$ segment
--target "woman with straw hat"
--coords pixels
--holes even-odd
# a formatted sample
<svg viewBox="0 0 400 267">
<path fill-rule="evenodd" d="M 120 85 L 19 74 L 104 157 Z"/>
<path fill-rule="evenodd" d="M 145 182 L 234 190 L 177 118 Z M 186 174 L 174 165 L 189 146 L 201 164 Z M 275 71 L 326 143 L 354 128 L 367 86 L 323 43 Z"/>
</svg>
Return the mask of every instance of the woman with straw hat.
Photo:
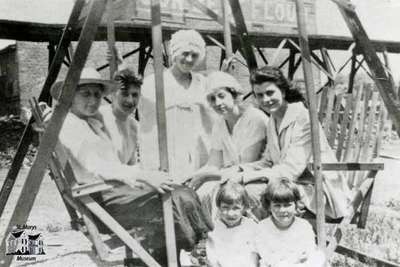
<svg viewBox="0 0 400 267">
<path fill-rule="evenodd" d="M 67 115 L 59 136 L 59 140 L 67 153 L 78 183 L 91 183 L 101 180 L 114 187 L 110 190 L 93 195 L 95 200 L 126 229 L 137 227 L 151 228 L 151 231 L 146 231 L 146 241 L 144 245 L 153 249 L 153 255 L 163 266 L 166 261 L 164 237 L 162 222 L 162 203 L 158 193 L 171 192 L 175 211 L 174 216 L 176 229 L 177 249 L 192 249 L 202 234 L 213 228 L 208 218 L 202 211 L 196 195 L 192 190 L 176 184 L 167 173 L 142 169 L 138 164 L 130 161 L 130 165 L 122 162 L 117 152 L 109 131 L 105 125 L 103 116 L 98 111 L 102 97 L 116 89 L 121 91 L 121 84 L 102 79 L 97 71 L 90 69 L 83 69 L 80 81 L 75 94 L 70 111 Z M 51 91 L 52 96 L 57 100 L 60 95 L 62 80 L 54 84 Z"/>
</svg>

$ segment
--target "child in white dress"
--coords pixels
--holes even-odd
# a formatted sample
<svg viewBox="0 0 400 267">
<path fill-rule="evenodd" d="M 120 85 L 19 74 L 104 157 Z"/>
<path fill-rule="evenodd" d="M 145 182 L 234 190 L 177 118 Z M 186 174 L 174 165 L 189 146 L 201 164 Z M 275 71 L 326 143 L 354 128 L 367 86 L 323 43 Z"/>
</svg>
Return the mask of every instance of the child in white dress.
<svg viewBox="0 0 400 267">
<path fill-rule="evenodd" d="M 219 190 L 216 198 L 218 210 L 218 219 L 215 223 L 213 231 L 208 233 L 208 238 L 206 244 L 206 249 L 208 264 L 212 267 L 253 267 L 258 266 L 258 259 L 253 247 L 253 241 L 255 237 L 257 224 L 251 219 L 244 217 L 243 215 L 249 205 L 247 192 L 241 184 L 229 182 L 223 184 Z"/>
<path fill-rule="evenodd" d="M 325 260 L 323 253 L 317 250 L 314 233 L 311 224 L 305 220 L 295 216 L 299 209 L 299 201 L 301 197 L 298 188 L 293 182 L 286 178 L 278 178 L 270 181 L 266 190 L 262 197 L 262 203 L 265 209 L 270 212 L 270 216 L 260 222 L 257 226 L 257 235 L 255 239 L 255 248 L 260 260 L 260 267 L 315 267 L 324 266 Z"/>
</svg>

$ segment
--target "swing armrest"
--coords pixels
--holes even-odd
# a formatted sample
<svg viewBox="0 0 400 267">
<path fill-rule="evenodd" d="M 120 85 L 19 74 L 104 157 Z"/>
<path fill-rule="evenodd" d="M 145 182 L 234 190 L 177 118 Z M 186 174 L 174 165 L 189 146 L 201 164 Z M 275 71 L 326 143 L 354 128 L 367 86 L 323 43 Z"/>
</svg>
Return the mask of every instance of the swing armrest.
<svg viewBox="0 0 400 267">
<path fill-rule="evenodd" d="M 384 168 L 384 164 L 382 163 L 360 163 L 351 162 L 347 163 L 322 163 L 321 166 L 322 171 L 376 171 L 383 170 Z M 314 167 L 312 163 L 308 163 L 308 168 L 313 171 L 313 167 Z"/>
<path fill-rule="evenodd" d="M 80 197 L 88 195 L 94 193 L 105 191 L 109 190 L 113 188 L 112 186 L 105 183 L 101 181 L 101 182 L 92 183 L 90 184 L 76 185 L 71 187 L 71 193 L 74 198 L 76 197 Z"/>
</svg>

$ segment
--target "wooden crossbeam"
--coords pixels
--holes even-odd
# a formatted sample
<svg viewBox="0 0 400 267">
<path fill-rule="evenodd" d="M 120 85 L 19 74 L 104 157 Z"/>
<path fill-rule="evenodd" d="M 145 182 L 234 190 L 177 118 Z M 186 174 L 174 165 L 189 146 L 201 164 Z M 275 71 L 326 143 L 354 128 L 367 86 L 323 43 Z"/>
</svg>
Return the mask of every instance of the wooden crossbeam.
<svg viewBox="0 0 400 267">
<path fill-rule="evenodd" d="M 338 245 L 335 251 L 336 252 L 343 255 L 354 259 L 362 263 L 368 264 L 369 266 L 390 267 L 400 267 L 400 265 L 396 263 L 376 257 L 367 254 L 358 250 L 342 245 Z"/>
<path fill-rule="evenodd" d="M 257 68 L 257 63 L 253 48 L 252 43 L 248 35 L 247 27 L 246 26 L 245 21 L 239 0 L 229 0 L 231 8 L 232 13 L 236 24 L 236 34 L 239 38 L 241 46 L 241 49 L 246 60 L 249 72 Z"/>
<path fill-rule="evenodd" d="M 122 55 L 123 60 L 124 59 L 136 53 L 140 50 L 140 48 L 136 48 L 138 49 L 135 49 L 127 53 Z M 100 71 L 108 67 L 109 67 L 109 63 L 105 63 L 107 64 L 101 65 L 101 66 L 96 68 L 97 71 Z"/>
<path fill-rule="evenodd" d="M 87 208 L 96 216 L 101 219 L 103 223 L 119 237 L 124 243 L 142 259 L 145 264 L 152 267 L 161 267 L 161 265 L 155 261 L 147 251 L 143 249 L 141 245 L 108 213 L 96 202 L 89 196 L 83 196 L 78 199 L 84 204 L 84 206 Z"/>
<path fill-rule="evenodd" d="M 357 46 L 364 56 L 381 96 L 396 128 L 397 133 L 400 137 L 400 102 L 393 91 L 391 82 L 384 68 L 382 63 L 378 57 L 376 51 L 362 25 L 355 10 L 350 8 L 347 8 L 340 4 L 338 4 L 338 8 L 344 19 L 349 29 L 352 34 Z M 347 4 L 351 2 L 347 1 Z"/>
<path fill-rule="evenodd" d="M 376 171 L 383 170 L 384 168 L 384 164 L 382 163 L 368 163 L 342 162 L 337 163 L 322 163 L 320 168 L 324 171 L 367 171 L 372 170 Z M 312 168 L 312 163 L 311 162 L 308 166 L 311 170 Z"/>
</svg>

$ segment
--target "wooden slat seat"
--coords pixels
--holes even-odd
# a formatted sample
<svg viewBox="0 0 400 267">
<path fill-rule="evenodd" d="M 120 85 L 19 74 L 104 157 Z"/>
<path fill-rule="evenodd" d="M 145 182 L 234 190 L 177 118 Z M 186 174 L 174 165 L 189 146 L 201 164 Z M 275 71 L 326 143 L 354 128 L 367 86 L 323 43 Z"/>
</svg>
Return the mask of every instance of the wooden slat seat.
<svg viewBox="0 0 400 267">
<path fill-rule="evenodd" d="M 49 164 L 50 174 L 55 183 L 62 197 L 63 201 L 72 220 L 73 229 L 83 231 L 93 244 L 98 255 L 101 260 L 107 261 L 109 254 L 109 250 L 103 241 L 94 219 L 93 215 L 97 217 L 109 230 L 123 242 L 126 247 L 126 257 L 124 260 L 125 266 L 138 266 L 138 260 L 144 263 L 148 266 L 160 266 L 144 248 L 130 235 L 129 231 L 124 228 L 89 195 L 111 189 L 113 187 L 100 180 L 93 180 L 93 183 L 83 184 L 78 184 L 73 170 L 68 160 L 68 156 L 61 145 L 57 144 L 55 150 L 52 154 Z M 33 115 L 38 123 L 43 123 L 42 113 L 36 100 L 30 101 Z M 139 258 L 133 258 L 133 255 Z"/>
</svg>

